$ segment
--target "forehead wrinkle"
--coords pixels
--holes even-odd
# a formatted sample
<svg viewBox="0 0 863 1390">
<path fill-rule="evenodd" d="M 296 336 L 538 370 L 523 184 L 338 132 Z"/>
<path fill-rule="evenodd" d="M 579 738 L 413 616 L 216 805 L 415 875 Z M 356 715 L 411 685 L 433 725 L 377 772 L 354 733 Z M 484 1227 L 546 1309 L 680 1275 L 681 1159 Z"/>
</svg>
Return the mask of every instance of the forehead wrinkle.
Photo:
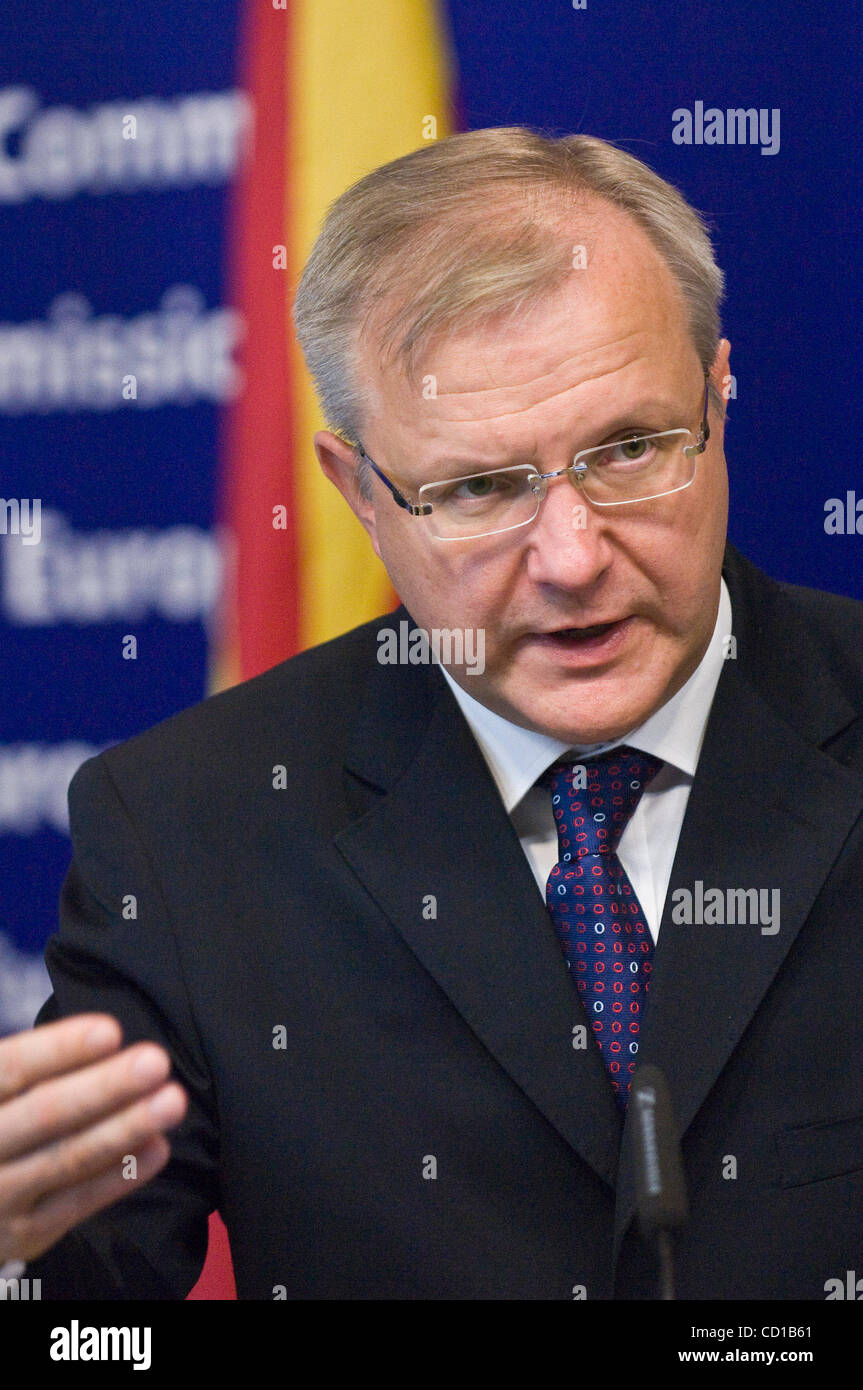
<svg viewBox="0 0 863 1390">
<path fill-rule="evenodd" d="M 483 425 L 492 420 L 504 420 L 526 414 L 593 381 L 614 376 L 629 369 L 637 363 L 645 361 L 645 355 L 641 354 L 612 369 L 583 378 L 580 382 L 566 384 L 557 391 L 525 405 L 497 410 L 490 416 L 476 416 L 468 418 L 461 416 L 449 416 L 442 412 L 437 413 L 433 424 L 438 422 L 442 424 L 456 423 L 468 426 L 472 424 Z"/>
<path fill-rule="evenodd" d="M 591 382 L 616 375 L 620 372 L 626 370 L 636 362 L 643 360 L 643 354 L 609 370 L 593 374 L 583 378 L 579 382 L 566 384 L 556 391 L 544 396 L 539 400 L 526 405 L 507 410 L 502 410 L 497 413 L 500 418 L 521 414 L 547 402 L 554 400 Z M 450 393 L 454 396 L 475 394 L 474 393 Z M 488 388 L 491 389 L 504 390 L 509 388 Z M 544 378 L 535 378 L 538 382 Z M 479 392 L 475 393 L 482 395 L 486 392 Z"/>
<path fill-rule="evenodd" d="M 463 398 L 492 396 L 497 393 L 511 394 L 528 386 L 540 386 L 542 382 L 560 375 L 581 358 L 605 351 L 612 346 L 617 347 L 644 336 L 644 330 L 634 330 L 609 343 L 604 343 L 593 348 L 574 353 L 547 371 L 519 382 L 462 390 L 437 390 L 436 400 L 451 400 L 455 402 Z M 603 377 L 612 376 L 629 367 L 636 358 L 627 360 L 613 367 L 591 371 L 577 382 L 569 381 L 542 399 L 549 400 Z M 501 411 L 501 414 L 517 413 L 528 407 L 516 407 L 515 412 Z M 638 357 L 645 357 L 643 352 Z"/>
</svg>

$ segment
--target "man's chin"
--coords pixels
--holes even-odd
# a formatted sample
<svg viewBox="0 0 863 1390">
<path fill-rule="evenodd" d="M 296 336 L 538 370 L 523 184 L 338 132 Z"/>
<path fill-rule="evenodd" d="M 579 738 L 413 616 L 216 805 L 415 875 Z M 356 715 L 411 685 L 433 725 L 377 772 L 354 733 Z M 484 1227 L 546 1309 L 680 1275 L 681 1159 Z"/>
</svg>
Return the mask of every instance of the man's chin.
<svg viewBox="0 0 863 1390">
<path fill-rule="evenodd" d="M 616 741 L 626 736 L 648 717 L 635 714 L 629 718 L 612 722 L 586 722 L 580 719 L 576 722 L 571 719 L 561 720 L 553 718 L 530 722 L 525 718 L 520 718 L 518 722 L 523 726 L 570 745 L 587 747 Z"/>
<path fill-rule="evenodd" d="M 587 745 L 607 742 L 620 737 L 633 729 L 646 718 L 649 712 L 634 708 L 629 700 L 609 708 L 608 704 L 597 705 L 592 698 L 586 707 L 579 703 L 577 695 L 571 691 L 568 699 L 550 699 L 548 690 L 537 691 L 534 699 L 525 696 L 512 700 L 495 697 L 486 692 L 474 691 L 476 697 L 504 718 L 521 727 L 572 744 Z"/>
<path fill-rule="evenodd" d="M 614 741 L 636 729 L 660 706 L 664 697 L 662 689 L 639 691 L 639 699 L 633 699 L 633 685 L 637 680 L 637 674 L 601 681 L 568 681 L 549 683 L 534 681 L 492 705 L 503 717 L 520 726 L 575 745 L 589 745 Z"/>
</svg>

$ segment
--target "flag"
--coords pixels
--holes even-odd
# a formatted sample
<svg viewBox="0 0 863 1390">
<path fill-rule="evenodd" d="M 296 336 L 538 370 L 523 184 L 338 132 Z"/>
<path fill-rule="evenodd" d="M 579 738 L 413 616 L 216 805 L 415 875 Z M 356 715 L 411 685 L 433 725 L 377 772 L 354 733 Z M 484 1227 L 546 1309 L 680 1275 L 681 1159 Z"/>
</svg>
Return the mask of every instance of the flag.
<svg viewBox="0 0 863 1390">
<path fill-rule="evenodd" d="M 247 0 L 244 83 L 255 109 L 252 147 L 236 186 L 230 273 L 233 301 L 246 317 L 246 332 L 237 356 L 244 384 L 227 417 L 223 455 L 220 516 L 230 555 L 222 613 L 211 652 L 212 688 L 219 689 L 261 672 L 297 651 L 333 637 L 392 607 L 396 598 L 360 524 L 319 468 L 312 444 L 313 433 L 324 425 L 290 320 L 290 297 L 330 202 L 365 173 L 422 145 L 432 115 L 438 138 L 452 129 L 452 64 L 440 9 L 434 0 L 278 0 Z"/>
</svg>

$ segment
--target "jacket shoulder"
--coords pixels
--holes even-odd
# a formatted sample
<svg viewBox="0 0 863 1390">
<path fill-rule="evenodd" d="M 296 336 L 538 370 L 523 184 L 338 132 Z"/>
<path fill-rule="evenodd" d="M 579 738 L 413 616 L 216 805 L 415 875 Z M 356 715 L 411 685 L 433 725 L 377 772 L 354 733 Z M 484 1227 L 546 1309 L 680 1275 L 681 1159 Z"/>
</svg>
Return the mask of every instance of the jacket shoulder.
<svg viewBox="0 0 863 1390">
<path fill-rule="evenodd" d="M 846 596 L 801 585 L 781 582 L 777 585 L 784 597 L 805 623 L 813 640 L 820 646 L 826 662 L 850 695 L 855 688 L 859 699 L 863 690 L 863 602 Z"/>
<path fill-rule="evenodd" d="M 260 757 L 292 762 L 293 766 L 331 761 L 335 750 L 342 750 L 354 716 L 358 694 L 375 659 L 378 630 L 388 620 L 383 615 L 340 636 L 302 652 L 252 678 L 213 695 L 104 751 L 99 758 L 119 783 L 132 775 L 138 781 L 144 768 L 154 781 L 192 775 L 197 783 L 207 779 L 207 768 L 223 777 L 241 771 Z"/>
</svg>

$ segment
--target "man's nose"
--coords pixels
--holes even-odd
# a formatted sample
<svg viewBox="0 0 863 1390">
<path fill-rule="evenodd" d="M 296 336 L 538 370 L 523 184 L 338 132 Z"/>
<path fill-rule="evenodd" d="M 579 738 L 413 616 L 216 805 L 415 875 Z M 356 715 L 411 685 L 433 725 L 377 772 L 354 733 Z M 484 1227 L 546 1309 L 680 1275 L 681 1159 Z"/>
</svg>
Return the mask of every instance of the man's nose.
<svg viewBox="0 0 863 1390">
<path fill-rule="evenodd" d="M 528 528 L 525 539 L 528 550 L 527 563 L 529 577 L 535 582 L 569 589 L 587 587 L 598 579 L 610 566 L 613 556 L 604 509 L 596 509 L 584 498 L 579 488 L 572 485 L 565 474 L 546 482 L 547 491 L 537 516 Z"/>
</svg>

